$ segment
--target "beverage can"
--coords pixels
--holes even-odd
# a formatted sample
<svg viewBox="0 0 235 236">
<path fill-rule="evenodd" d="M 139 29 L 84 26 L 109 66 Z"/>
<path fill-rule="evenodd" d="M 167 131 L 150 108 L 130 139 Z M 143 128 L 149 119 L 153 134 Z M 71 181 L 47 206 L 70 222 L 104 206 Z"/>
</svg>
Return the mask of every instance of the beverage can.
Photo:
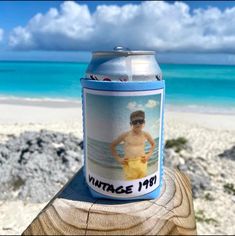
<svg viewBox="0 0 235 236">
<path fill-rule="evenodd" d="M 131 51 L 127 49 L 121 47 L 117 47 L 112 51 L 99 51 L 93 52 L 91 61 L 87 69 L 86 73 L 86 77 L 92 80 L 109 81 L 141 81 L 158 80 L 162 80 L 162 73 L 158 64 L 155 58 L 155 51 Z"/>
<path fill-rule="evenodd" d="M 86 78 L 81 78 L 82 90 L 83 112 L 84 146 L 84 156 L 85 160 L 84 172 L 87 183 L 91 193 L 94 197 L 101 198 L 107 198 L 123 200 L 140 199 L 152 199 L 159 196 L 162 183 L 163 167 L 163 128 L 164 106 L 164 82 L 160 68 L 155 58 L 155 53 L 152 51 L 132 51 L 121 47 L 117 47 L 111 51 L 105 51 L 93 52 L 92 60 L 88 66 L 86 73 Z"/>
</svg>

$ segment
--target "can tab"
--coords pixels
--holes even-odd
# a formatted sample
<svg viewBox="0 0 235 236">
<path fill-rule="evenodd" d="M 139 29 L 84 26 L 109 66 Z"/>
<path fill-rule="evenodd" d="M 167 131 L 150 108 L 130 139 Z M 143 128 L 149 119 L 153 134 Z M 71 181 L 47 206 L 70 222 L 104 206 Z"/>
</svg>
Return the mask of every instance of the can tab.
<svg viewBox="0 0 235 236">
<path fill-rule="evenodd" d="M 120 46 L 117 46 L 112 49 L 115 51 L 131 51 L 129 48 Z"/>
</svg>

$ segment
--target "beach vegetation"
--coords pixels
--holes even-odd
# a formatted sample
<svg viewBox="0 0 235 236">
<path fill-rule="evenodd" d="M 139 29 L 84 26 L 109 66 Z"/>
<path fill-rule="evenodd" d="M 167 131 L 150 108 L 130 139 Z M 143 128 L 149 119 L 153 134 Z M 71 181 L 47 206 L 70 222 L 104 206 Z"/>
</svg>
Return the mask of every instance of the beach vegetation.
<svg viewBox="0 0 235 236">
<path fill-rule="evenodd" d="M 204 197 L 206 199 L 204 200 L 210 201 L 214 201 L 215 199 L 210 193 L 206 193 Z"/>
<path fill-rule="evenodd" d="M 21 178 L 19 177 L 15 179 L 14 180 L 12 183 L 12 187 L 13 191 L 15 191 L 21 188 L 25 183 L 25 181 Z"/>
<path fill-rule="evenodd" d="M 210 218 L 206 217 L 206 216 L 203 210 L 198 210 L 195 214 L 195 218 L 197 222 L 205 222 L 207 224 L 218 224 L 218 221 L 216 219 L 212 218 Z"/>
<path fill-rule="evenodd" d="M 187 139 L 183 137 L 178 137 L 180 138 L 174 139 L 166 140 L 165 147 L 166 149 L 173 148 L 176 152 L 180 152 L 182 150 L 187 148 L 188 141 Z"/>
<path fill-rule="evenodd" d="M 235 187 L 233 183 L 227 183 L 223 185 L 224 191 L 225 192 L 232 195 L 235 195 Z"/>
</svg>

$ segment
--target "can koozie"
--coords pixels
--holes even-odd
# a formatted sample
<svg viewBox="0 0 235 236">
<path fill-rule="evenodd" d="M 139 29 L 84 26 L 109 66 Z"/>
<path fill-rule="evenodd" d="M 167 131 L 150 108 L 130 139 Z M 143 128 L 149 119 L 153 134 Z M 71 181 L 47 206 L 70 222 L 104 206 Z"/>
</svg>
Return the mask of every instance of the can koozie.
<svg viewBox="0 0 235 236">
<path fill-rule="evenodd" d="M 82 88 L 84 140 L 84 155 L 85 161 L 84 172 L 86 181 L 93 196 L 100 198 L 107 198 L 124 200 L 139 199 L 150 199 L 155 198 L 159 195 L 162 181 L 163 167 L 163 133 L 164 99 L 164 81 L 130 82 L 121 82 L 115 81 L 109 82 L 81 79 Z"/>
</svg>

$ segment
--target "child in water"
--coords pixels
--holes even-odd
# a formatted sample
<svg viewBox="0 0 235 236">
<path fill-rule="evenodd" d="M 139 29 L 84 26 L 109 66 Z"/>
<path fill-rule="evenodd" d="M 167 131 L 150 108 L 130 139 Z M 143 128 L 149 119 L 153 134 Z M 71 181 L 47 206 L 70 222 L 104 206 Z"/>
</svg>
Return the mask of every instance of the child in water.
<svg viewBox="0 0 235 236">
<path fill-rule="evenodd" d="M 134 112 L 130 116 L 130 120 L 131 130 L 123 133 L 116 139 L 111 143 L 111 150 L 112 154 L 115 158 L 123 167 L 125 178 L 127 180 L 132 180 L 136 179 L 143 178 L 147 175 L 147 163 L 149 159 L 153 153 L 155 147 L 155 143 L 153 139 L 150 134 L 144 131 L 143 130 L 145 123 L 145 115 L 144 111 L 139 110 Z M 124 158 L 119 156 L 116 150 L 116 146 L 123 142 L 124 144 Z M 147 153 L 145 153 L 145 142 L 148 141 L 151 145 L 150 151 Z"/>
</svg>

